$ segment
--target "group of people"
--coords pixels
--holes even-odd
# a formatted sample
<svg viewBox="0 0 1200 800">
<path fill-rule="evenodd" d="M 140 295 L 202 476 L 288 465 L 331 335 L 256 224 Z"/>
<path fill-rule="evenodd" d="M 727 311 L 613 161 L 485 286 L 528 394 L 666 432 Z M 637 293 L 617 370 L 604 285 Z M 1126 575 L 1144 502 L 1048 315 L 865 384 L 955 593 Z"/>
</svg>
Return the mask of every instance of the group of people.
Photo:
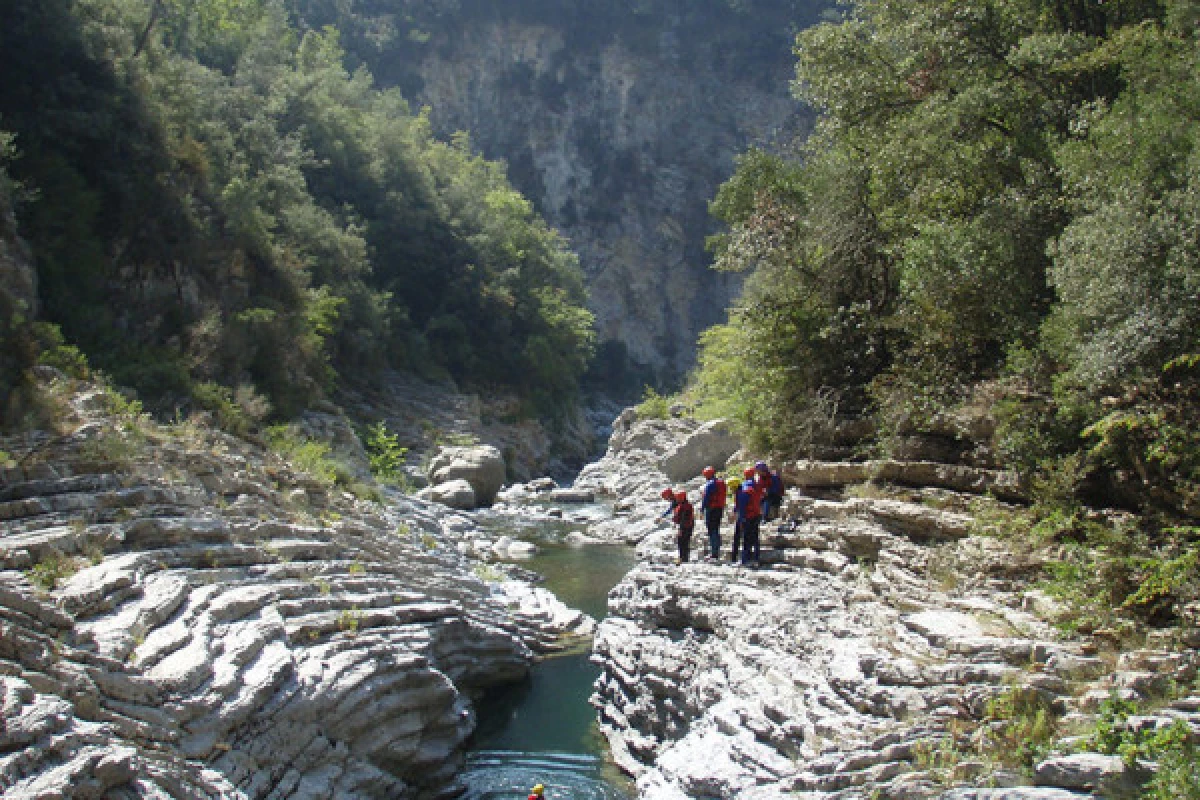
<svg viewBox="0 0 1200 800">
<path fill-rule="evenodd" d="M 763 460 L 743 470 L 743 477 L 731 479 L 728 483 L 718 476 L 713 466 L 705 467 L 702 473 L 705 480 L 700 496 L 700 507 L 708 534 L 709 546 L 705 561 L 718 561 L 721 557 L 721 524 L 726 515 L 729 497 L 733 498 L 733 509 L 730 518 L 734 523 L 733 542 L 730 561 L 740 561 L 743 565 L 758 566 L 761 555 L 760 532 L 762 521 L 775 518 L 783 498 L 783 485 L 779 474 L 771 470 Z M 662 517 L 670 516 L 677 527 L 676 541 L 678 546 L 680 564 L 690 560 L 691 540 L 695 527 L 695 510 L 685 491 L 666 487 L 660 495 L 671 503 Z"/>
</svg>

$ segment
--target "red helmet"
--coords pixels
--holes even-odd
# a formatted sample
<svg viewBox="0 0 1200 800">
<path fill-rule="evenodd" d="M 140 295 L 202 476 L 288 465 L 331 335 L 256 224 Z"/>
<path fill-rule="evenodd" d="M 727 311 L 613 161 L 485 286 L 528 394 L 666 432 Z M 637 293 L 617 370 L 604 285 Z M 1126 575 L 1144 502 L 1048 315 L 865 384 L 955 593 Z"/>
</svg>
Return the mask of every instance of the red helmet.
<svg viewBox="0 0 1200 800">
<path fill-rule="evenodd" d="M 755 469 L 751 467 L 748 467 L 743 470 L 743 477 L 750 479 L 755 476 Z"/>
<path fill-rule="evenodd" d="M 666 500 L 670 500 L 674 498 L 674 492 L 669 486 L 668 488 L 664 488 L 660 494 L 661 497 Z"/>
<path fill-rule="evenodd" d="M 677 502 L 685 502 L 687 499 L 687 495 L 686 491 L 680 491 L 675 493 L 674 498 Z"/>
<path fill-rule="evenodd" d="M 703 469 L 702 474 L 704 478 L 709 479 L 713 478 L 715 475 L 715 470 L 712 466 L 708 466 Z"/>
</svg>

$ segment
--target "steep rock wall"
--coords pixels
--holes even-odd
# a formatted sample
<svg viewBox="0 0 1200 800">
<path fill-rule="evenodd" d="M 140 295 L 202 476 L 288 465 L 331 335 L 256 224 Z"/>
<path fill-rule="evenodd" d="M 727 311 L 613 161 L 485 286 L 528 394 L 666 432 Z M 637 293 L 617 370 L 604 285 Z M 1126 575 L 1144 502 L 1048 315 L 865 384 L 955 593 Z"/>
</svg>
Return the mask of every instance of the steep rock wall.
<svg viewBox="0 0 1200 800">
<path fill-rule="evenodd" d="M 535 202 L 548 221 L 567 235 L 585 267 L 601 342 L 617 342 L 634 362 L 652 367 L 660 377 L 678 376 L 690 365 L 698 332 L 721 319 L 741 280 L 709 270 L 703 239 L 716 230 L 706 206 L 733 168 L 735 156 L 751 146 L 782 147 L 806 131 L 811 115 L 788 95 L 794 60 L 790 51 L 793 29 L 811 24 L 826 2 L 770 0 L 734 4 L 712 0 L 686 3 L 540 3 L 534 0 L 500 4 L 463 1 L 452 11 L 422 13 L 416 3 L 407 21 L 399 14 L 369 16 L 369 3 L 359 2 L 354 20 L 373 19 L 373 30 L 347 40 L 383 83 L 400 86 L 410 99 L 429 108 L 433 126 L 444 135 L 465 129 L 487 157 L 507 160 L 514 184 Z"/>
</svg>

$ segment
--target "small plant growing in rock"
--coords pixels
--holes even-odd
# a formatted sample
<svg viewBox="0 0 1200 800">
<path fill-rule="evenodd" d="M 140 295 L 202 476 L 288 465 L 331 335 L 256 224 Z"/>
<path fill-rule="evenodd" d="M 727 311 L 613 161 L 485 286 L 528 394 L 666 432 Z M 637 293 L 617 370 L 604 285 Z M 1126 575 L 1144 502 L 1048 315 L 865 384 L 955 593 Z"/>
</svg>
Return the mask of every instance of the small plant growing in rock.
<svg viewBox="0 0 1200 800">
<path fill-rule="evenodd" d="M 83 549 L 83 555 L 88 561 L 93 566 L 100 564 L 105 559 L 105 553 L 103 548 L 94 544 Z"/>
<path fill-rule="evenodd" d="M 411 526 L 407 523 L 401 522 L 393 531 L 396 536 L 404 538 L 411 534 Z"/>
<path fill-rule="evenodd" d="M 361 563 L 356 561 L 349 565 L 348 570 L 349 574 L 354 575 L 361 575 L 366 573 L 366 567 Z"/>
<path fill-rule="evenodd" d="M 405 488 L 406 480 L 402 469 L 408 449 L 399 445 L 398 436 L 388 430 L 386 422 L 380 421 L 368 427 L 364 444 L 368 454 L 372 474 L 381 482 L 401 488 Z"/>
<path fill-rule="evenodd" d="M 1119 755 L 1130 766 L 1143 759 L 1157 762 L 1159 768 L 1149 783 L 1144 787 L 1142 796 L 1148 800 L 1200 800 L 1200 750 L 1194 742 L 1189 726 L 1182 720 L 1177 720 L 1172 726 L 1156 730 L 1129 727 L 1126 723 L 1129 717 L 1139 712 L 1138 705 L 1114 696 L 1102 703 L 1092 734 L 1086 741 L 1086 747 L 1103 753 Z"/>
<path fill-rule="evenodd" d="M 339 629 L 352 637 L 357 635 L 360 625 L 362 616 L 357 607 L 348 610 L 344 610 L 340 613 L 338 625 Z"/>
<path fill-rule="evenodd" d="M 488 582 L 500 582 L 506 580 L 507 576 L 501 571 L 492 565 L 486 564 L 478 564 L 473 567 L 473 573 L 482 580 Z"/>
<path fill-rule="evenodd" d="M 1008 766 L 1028 769 L 1047 754 L 1058 733 L 1059 716 L 1042 694 L 1033 688 L 1012 687 L 988 702 L 978 748 L 980 754 Z"/>
<path fill-rule="evenodd" d="M 294 465 L 298 469 L 307 473 L 322 483 L 331 486 L 339 482 L 342 477 L 343 469 L 330 456 L 329 444 L 302 437 L 287 425 L 275 425 L 266 429 L 265 434 L 268 442 L 277 455 Z"/>
<path fill-rule="evenodd" d="M 27 576 L 31 583 L 40 589 L 47 592 L 57 587 L 59 583 L 74 574 L 77 570 L 77 566 L 72 559 L 66 557 L 59 553 L 55 552 L 46 556 L 40 561 L 28 570 Z"/>
<path fill-rule="evenodd" d="M 431 550 L 436 549 L 439 545 L 438 540 L 432 534 L 426 533 L 421 536 L 422 545 L 427 549 Z"/>
</svg>

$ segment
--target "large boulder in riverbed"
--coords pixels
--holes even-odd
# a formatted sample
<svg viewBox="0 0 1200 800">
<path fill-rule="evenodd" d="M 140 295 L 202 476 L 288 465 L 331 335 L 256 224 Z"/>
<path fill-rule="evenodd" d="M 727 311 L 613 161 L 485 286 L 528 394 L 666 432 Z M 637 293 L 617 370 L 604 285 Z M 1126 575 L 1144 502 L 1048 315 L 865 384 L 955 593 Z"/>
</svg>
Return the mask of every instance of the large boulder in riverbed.
<svg viewBox="0 0 1200 800">
<path fill-rule="evenodd" d="M 471 510 L 477 507 L 477 498 L 473 488 L 466 480 L 456 479 L 426 488 L 417 493 L 417 498 L 442 504 L 451 508 L 462 510 Z"/>
<path fill-rule="evenodd" d="M 497 448 L 489 445 L 466 447 L 445 447 L 439 450 L 431 462 L 429 472 L 431 481 L 435 486 L 455 480 L 464 480 L 469 483 L 475 494 L 475 502 L 479 507 L 492 505 L 506 478 L 506 468 L 502 454 Z"/>
<path fill-rule="evenodd" d="M 705 466 L 722 467 L 732 455 L 738 451 L 741 445 L 725 420 L 713 420 L 701 426 L 667 453 L 662 462 L 662 471 L 671 482 L 681 482 L 696 478 Z"/>
</svg>

